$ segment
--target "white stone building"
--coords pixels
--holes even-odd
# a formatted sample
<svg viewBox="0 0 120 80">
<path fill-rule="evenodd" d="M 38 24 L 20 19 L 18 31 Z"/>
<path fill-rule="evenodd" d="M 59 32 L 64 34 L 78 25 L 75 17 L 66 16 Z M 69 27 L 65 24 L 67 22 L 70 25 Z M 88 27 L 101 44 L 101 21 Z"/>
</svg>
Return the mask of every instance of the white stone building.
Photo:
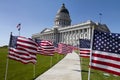
<svg viewBox="0 0 120 80">
<path fill-rule="evenodd" d="M 72 45 L 76 45 L 78 43 L 78 39 L 91 39 L 92 31 L 93 27 L 94 29 L 98 29 L 106 32 L 110 32 L 110 31 L 106 25 L 104 24 L 97 23 L 90 20 L 89 20 L 85 22 L 80 23 L 75 25 L 71 25 L 71 19 L 70 17 L 69 12 L 66 8 L 64 4 L 62 4 L 62 6 L 58 11 L 56 15 L 53 28 L 50 29 L 46 28 L 42 31 L 39 33 L 34 34 L 33 33 L 32 38 L 37 38 L 42 39 L 49 40 L 57 42 L 60 42 Z"/>
</svg>

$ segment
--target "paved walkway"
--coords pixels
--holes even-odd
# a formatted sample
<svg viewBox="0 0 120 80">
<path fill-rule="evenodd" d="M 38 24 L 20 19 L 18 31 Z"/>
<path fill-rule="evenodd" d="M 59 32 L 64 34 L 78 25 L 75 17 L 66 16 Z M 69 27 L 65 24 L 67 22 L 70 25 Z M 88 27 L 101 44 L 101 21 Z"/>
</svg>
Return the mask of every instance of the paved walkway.
<svg viewBox="0 0 120 80">
<path fill-rule="evenodd" d="M 71 53 L 65 56 L 65 58 L 64 58 L 54 66 L 50 69 L 41 75 L 37 78 L 34 80 L 81 80 L 81 72 L 80 68 L 81 70 L 80 65 L 80 60 L 78 55 L 74 52 L 72 53 Z"/>
</svg>

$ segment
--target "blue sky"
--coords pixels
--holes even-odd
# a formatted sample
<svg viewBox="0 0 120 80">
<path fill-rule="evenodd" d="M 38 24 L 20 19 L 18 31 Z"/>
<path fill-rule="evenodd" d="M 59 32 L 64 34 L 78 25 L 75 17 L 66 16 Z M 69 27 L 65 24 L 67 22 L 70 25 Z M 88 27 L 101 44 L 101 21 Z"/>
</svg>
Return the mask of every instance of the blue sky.
<svg viewBox="0 0 120 80">
<path fill-rule="evenodd" d="M 37 33 L 44 29 L 45 28 L 52 28 L 54 24 L 54 19 L 59 8 L 61 7 L 62 3 L 65 3 L 66 8 L 68 9 L 72 20 L 72 24 L 76 24 L 87 21 L 87 20 L 91 20 L 95 22 L 100 22 L 99 13 L 102 13 L 101 20 L 102 23 L 107 25 L 111 31 L 111 32 L 116 33 L 120 33 L 120 0 L 0 0 L 0 46 L 5 45 L 7 45 L 9 42 L 9 38 L 10 32 L 13 32 L 13 35 L 18 35 L 18 31 L 16 27 L 18 23 L 21 23 L 21 36 L 27 37 L 31 37 L 33 35 L 31 34 Z"/>
</svg>

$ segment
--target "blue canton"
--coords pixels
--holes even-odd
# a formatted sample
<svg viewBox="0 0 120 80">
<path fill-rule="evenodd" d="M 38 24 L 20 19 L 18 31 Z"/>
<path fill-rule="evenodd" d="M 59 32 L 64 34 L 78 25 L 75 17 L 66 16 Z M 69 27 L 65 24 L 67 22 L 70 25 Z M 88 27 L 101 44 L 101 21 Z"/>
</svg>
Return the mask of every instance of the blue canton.
<svg viewBox="0 0 120 80">
<path fill-rule="evenodd" d="M 18 36 L 11 36 L 10 41 L 9 47 L 16 48 L 17 46 L 17 40 Z"/>
<path fill-rule="evenodd" d="M 42 40 L 41 39 L 37 39 L 36 37 L 35 41 L 40 47 L 40 44 Z"/>
<path fill-rule="evenodd" d="M 79 39 L 79 45 L 80 43 L 79 48 L 90 48 L 90 40 L 88 39 Z"/>
<path fill-rule="evenodd" d="M 114 33 L 110 33 L 102 32 L 95 30 L 94 31 L 93 45 L 93 50 L 104 51 L 105 52 L 116 53 L 120 54 L 120 34 Z"/>
<path fill-rule="evenodd" d="M 54 47 L 58 47 L 58 43 L 54 42 L 53 43 Z"/>
</svg>

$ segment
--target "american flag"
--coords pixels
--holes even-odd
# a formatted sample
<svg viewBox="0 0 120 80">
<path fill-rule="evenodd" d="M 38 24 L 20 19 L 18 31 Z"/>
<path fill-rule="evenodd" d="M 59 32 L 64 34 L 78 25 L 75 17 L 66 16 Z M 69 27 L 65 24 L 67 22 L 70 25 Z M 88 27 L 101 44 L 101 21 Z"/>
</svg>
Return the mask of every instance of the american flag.
<svg viewBox="0 0 120 80">
<path fill-rule="evenodd" d="M 39 48 L 38 46 L 38 50 L 39 54 L 46 55 L 46 56 L 50 56 L 54 55 L 54 46 L 52 42 L 47 40 L 44 40 L 36 39 L 36 43 L 37 41 Z"/>
<path fill-rule="evenodd" d="M 63 43 L 59 43 L 58 46 L 58 53 L 61 54 L 65 54 L 69 53 L 68 50 L 68 45 Z"/>
<path fill-rule="evenodd" d="M 37 47 L 37 44 L 33 41 L 30 39 L 24 37 L 18 36 L 12 36 L 11 34 L 9 48 L 9 52 L 8 57 L 11 59 L 19 61 L 25 64 L 30 63 L 36 64 L 34 63 L 38 62 L 36 60 Z"/>
<path fill-rule="evenodd" d="M 21 26 L 20 22 L 16 27 L 17 27 L 18 31 L 20 31 L 21 27 Z"/>
<path fill-rule="evenodd" d="M 41 39 L 36 39 L 38 38 L 34 39 L 38 46 L 37 50 L 38 52 L 39 54 L 40 52 L 40 47 L 41 49 L 40 42 L 41 44 Z"/>
<path fill-rule="evenodd" d="M 74 46 L 70 45 L 67 45 L 67 47 L 68 53 L 72 53 L 73 49 L 74 51 Z"/>
<path fill-rule="evenodd" d="M 89 58 L 90 56 L 90 40 L 88 39 L 79 39 L 79 42 L 80 54 L 81 57 Z"/>
<path fill-rule="evenodd" d="M 92 68 L 104 71 L 110 73 L 117 75 L 119 75 L 120 77 L 120 34 L 114 33 L 110 33 L 102 32 L 95 30 L 94 30 L 93 45 L 92 50 L 93 48 L 92 53 L 92 55 L 91 60 L 92 58 L 91 66 Z"/>
</svg>

